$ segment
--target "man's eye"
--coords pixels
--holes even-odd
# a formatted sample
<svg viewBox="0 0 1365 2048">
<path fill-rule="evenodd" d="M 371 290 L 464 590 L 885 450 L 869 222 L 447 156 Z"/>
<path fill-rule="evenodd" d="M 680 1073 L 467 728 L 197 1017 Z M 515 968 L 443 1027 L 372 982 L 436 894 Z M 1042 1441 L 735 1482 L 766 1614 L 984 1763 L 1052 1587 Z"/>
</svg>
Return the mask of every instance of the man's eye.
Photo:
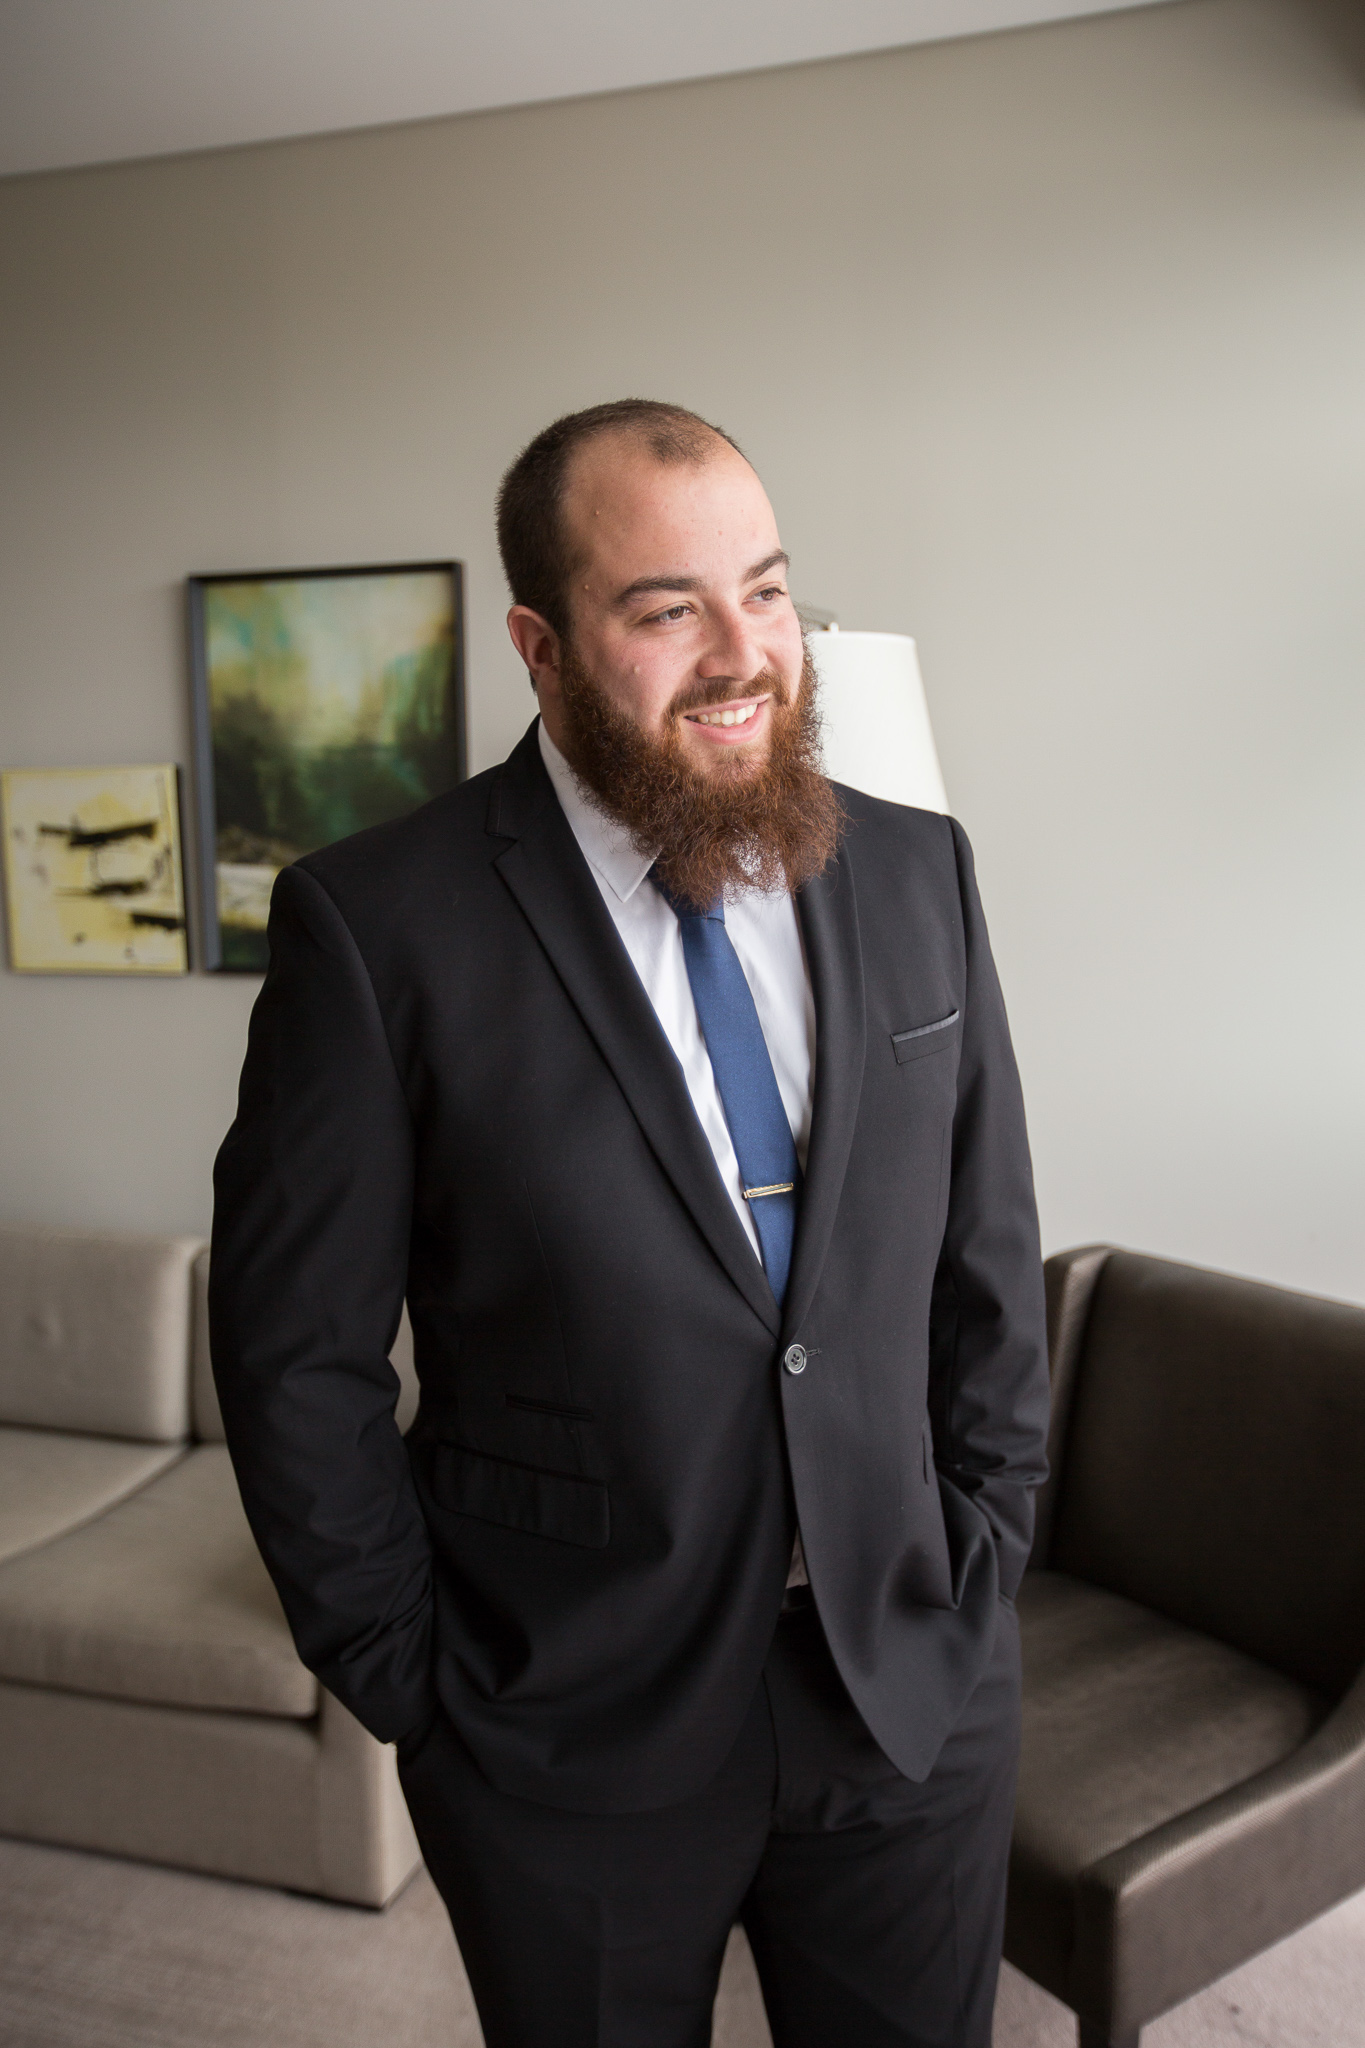
<svg viewBox="0 0 1365 2048">
<path fill-rule="evenodd" d="M 685 616 L 689 609 L 687 605 L 681 603 L 668 608 L 664 611 L 654 616 L 656 622 L 665 621 L 675 621 Z"/>
</svg>

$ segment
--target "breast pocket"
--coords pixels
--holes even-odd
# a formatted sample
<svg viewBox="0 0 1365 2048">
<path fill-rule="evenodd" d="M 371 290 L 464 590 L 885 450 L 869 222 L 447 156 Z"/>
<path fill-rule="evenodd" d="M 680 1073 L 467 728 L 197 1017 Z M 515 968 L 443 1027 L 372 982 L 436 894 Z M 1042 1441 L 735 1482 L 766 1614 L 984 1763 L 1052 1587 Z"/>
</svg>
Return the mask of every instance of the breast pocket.
<svg viewBox="0 0 1365 2048">
<path fill-rule="evenodd" d="M 957 1045 L 960 1033 L 960 1011 L 955 1008 L 947 1016 L 891 1034 L 891 1044 L 897 1064 L 903 1064 L 950 1050 Z"/>
</svg>

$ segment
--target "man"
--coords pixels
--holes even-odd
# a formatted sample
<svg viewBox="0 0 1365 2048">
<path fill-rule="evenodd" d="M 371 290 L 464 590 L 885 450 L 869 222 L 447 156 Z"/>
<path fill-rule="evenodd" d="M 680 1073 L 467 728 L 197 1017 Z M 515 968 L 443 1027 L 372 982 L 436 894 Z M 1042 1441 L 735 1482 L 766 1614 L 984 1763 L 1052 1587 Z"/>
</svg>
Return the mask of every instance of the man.
<svg viewBox="0 0 1365 2048">
<path fill-rule="evenodd" d="M 1010 1599 L 1026 1562 L 1047 1398 L 1041 1279 L 1021 1098 L 964 837 L 952 822 L 834 789 L 819 772 L 813 680 L 768 499 L 734 443 L 682 409 L 630 400 L 559 420 L 508 471 L 498 509 L 513 639 L 535 685 L 541 715 L 507 762 L 404 820 L 334 846 L 281 873 L 236 1120 L 218 1162 L 212 1300 L 214 1367 L 245 1504 L 307 1664 L 398 1757 L 426 1862 L 450 1910 L 490 2048 L 704 2048 L 722 1949 L 737 1916 L 748 1927 L 778 2048 L 982 2047 L 989 2040 L 1017 1747 L 1018 1646 Z M 404 1444 L 387 1357 L 406 1291 L 415 1337 L 422 1408 Z"/>
</svg>

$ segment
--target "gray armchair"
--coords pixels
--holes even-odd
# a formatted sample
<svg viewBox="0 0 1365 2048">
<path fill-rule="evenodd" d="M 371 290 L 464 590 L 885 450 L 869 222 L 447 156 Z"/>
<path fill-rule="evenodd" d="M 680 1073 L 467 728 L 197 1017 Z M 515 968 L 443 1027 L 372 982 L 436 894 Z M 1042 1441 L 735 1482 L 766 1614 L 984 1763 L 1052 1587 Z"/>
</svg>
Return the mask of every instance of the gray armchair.
<svg viewBox="0 0 1365 2048">
<path fill-rule="evenodd" d="M 1004 1951 L 1011 1962 L 1079 2014 L 1081 2048 L 1136 2048 L 1142 2025 L 1365 1885 L 1365 1310 L 1100 1246 L 1059 1254 L 1046 1266 L 1054 1405 L 1050 1481 L 1040 1501 L 1034 1560 L 1018 1597 L 1025 1655 L 1024 1742 Z"/>
</svg>

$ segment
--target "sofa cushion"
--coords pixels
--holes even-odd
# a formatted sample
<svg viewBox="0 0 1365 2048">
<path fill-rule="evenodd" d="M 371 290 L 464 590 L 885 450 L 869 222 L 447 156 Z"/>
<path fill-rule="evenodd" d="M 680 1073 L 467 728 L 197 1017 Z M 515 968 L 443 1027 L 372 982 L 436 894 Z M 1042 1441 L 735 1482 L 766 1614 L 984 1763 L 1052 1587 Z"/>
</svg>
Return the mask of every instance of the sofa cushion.
<svg viewBox="0 0 1365 2048">
<path fill-rule="evenodd" d="M 297 1658 L 277 1595 L 261 1562 L 245 1518 L 227 1451 L 217 1445 L 192 1449 L 165 1473 L 88 1525 L 0 1567 L 0 1678 L 117 1698 L 304 1718 L 318 1711 L 318 1684 Z"/>
<path fill-rule="evenodd" d="M 1065 1997 L 1072 1934 L 1073 1889 L 1077 1875 L 1102 1857 L 1277 1762 L 1297 1749 L 1328 1711 L 1325 1700 L 1236 1650 L 1122 1598 L 1057 1572 L 1028 1572 L 1018 1594 L 1024 1658 L 1023 1745 L 1011 1866 L 1007 1956 L 1046 1987 Z"/>
<path fill-rule="evenodd" d="M 100 1514 L 175 1462 L 182 1453 L 175 1447 L 131 1443 L 51 1431 L 0 1426 L 0 1562 L 43 1544 Z"/>
<path fill-rule="evenodd" d="M 0 1422 L 165 1443 L 183 1440 L 189 1427 L 190 1265 L 201 1243 L 198 1239 L 62 1233 L 29 1227 L 0 1227 Z"/>
</svg>

